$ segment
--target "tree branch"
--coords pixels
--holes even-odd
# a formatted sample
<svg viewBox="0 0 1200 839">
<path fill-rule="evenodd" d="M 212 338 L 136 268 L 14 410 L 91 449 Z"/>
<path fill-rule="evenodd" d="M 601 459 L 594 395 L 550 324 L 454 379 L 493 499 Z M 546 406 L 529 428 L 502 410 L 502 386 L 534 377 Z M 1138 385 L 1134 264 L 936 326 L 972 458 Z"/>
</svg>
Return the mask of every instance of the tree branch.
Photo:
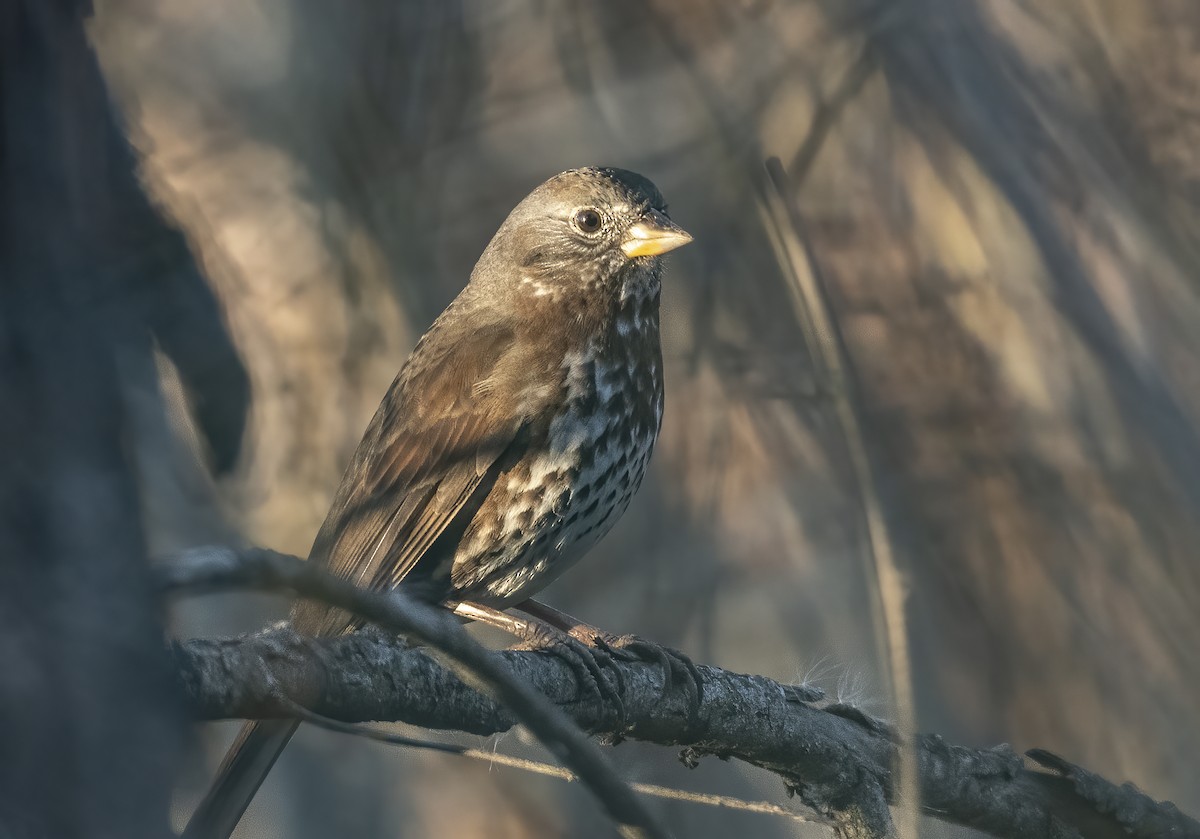
<svg viewBox="0 0 1200 839">
<path fill-rule="evenodd" d="M 362 589 L 298 558 L 259 548 L 236 551 L 228 547 L 199 548 L 172 562 L 157 566 L 159 586 L 165 593 L 235 588 L 285 589 L 341 608 L 393 631 L 403 633 L 437 650 L 458 674 L 476 682 L 534 734 L 565 765 L 571 768 L 596 796 L 626 837 L 668 837 L 629 785 L 621 779 L 604 756 L 564 714 L 505 666 L 504 660 L 474 641 L 448 611 L 424 605 L 398 591 L 386 592 Z M 271 684 L 277 675 L 258 666 L 256 675 Z M 301 693 L 291 697 L 304 704 Z"/>
<path fill-rule="evenodd" d="M 613 660 L 625 713 L 624 719 L 594 691 L 579 691 L 572 668 L 556 656 L 542 652 L 503 651 L 497 655 L 511 675 L 562 710 L 582 729 L 612 742 L 628 738 L 683 748 L 681 759 L 690 766 L 706 755 L 738 759 L 776 773 L 808 806 L 833 819 L 845 836 L 882 836 L 890 829 L 886 805 L 894 802 L 894 736 L 888 725 L 846 705 L 819 703 L 820 692 L 700 664 L 704 699 L 693 715 L 694 698 L 686 684 L 666 685 L 659 664 Z M 191 711 L 199 719 L 293 717 L 291 700 L 321 715 L 346 722 L 395 721 L 484 735 L 506 731 L 521 720 L 510 707 L 471 688 L 429 651 L 373 630 L 335 639 L 304 638 L 284 628 L 242 638 L 175 642 L 171 649 Z M 1003 837 L 1116 839 L 1131 836 L 1200 837 L 1200 824 L 1167 803 L 1157 803 L 1128 784 L 1119 787 L 1041 750 L 1029 754 L 1050 773 L 1031 768 L 1007 745 L 981 751 L 952 745 L 931 734 L 916 741 L 923 813 Z M 334 605 L 354 608 L 347 598 Z"/>
</svg>

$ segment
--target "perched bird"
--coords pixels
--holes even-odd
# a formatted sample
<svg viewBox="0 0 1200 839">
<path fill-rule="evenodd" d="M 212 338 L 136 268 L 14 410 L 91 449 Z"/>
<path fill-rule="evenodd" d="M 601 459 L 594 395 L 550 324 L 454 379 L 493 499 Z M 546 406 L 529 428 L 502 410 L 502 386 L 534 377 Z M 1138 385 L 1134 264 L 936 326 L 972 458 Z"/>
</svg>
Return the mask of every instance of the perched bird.
<svg viewBox="0 0 1200 839">
<path fill-rule="evenodd" d="M 452 600 L 502 609 L 531 597 L 579 559 L 620 517 L 643 479 L 663 415 L 663 377 L 659 330 L 661 255 L 692 240 L 669 219 L 661 192 L 644 176 L 616 168 L 585 168 L 563 172 L 540 185 L 511 212 L 481 256 L 465 288 L 422 337 L 385 396 L 356 451 L 310 553 L 310 560 L 361 586 L 385 590 L 399 587 L 433 602 Z M 298 723 L 284 720 L 248 723 L 183 835 L 189 839 L 228 837 Z M 358 627 L 348 613 L 303 600 L 293 609 L 292 624 L 301 633 L 335 635 Z"/>
</svg>

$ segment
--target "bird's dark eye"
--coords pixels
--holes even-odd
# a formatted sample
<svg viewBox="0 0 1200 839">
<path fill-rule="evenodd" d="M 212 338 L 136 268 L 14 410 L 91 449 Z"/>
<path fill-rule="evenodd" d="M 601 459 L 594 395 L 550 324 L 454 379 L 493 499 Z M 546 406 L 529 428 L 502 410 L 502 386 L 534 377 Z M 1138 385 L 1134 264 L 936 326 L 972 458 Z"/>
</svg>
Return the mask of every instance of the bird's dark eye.
<svg viewBox="0 0 1200 839">
<path fill-rule="evenodd" d="M 574 224 L 581 232 L 589 234 L 597 232 L 600 228 L 602 223 L 602 219 L 600 214 L 596 209 L 581 209 L 574 215 L 573 220 Z"/>
</svg>

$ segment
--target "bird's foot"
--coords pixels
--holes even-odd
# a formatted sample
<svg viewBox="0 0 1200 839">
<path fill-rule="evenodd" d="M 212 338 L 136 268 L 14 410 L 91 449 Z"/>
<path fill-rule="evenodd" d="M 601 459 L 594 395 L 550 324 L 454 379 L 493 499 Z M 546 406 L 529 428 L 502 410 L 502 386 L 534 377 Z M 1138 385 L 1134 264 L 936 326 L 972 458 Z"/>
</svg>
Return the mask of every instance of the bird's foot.
<svg viewBox="0 0 1200 839">
<path fill-rule="evenodd" d="M 615 635 L 585 623 L 534 600 L 529 600 L 515 607 L 537 620 L 562 630 L 572 638 L 590 648 L 603 651 L 613 659 L 625 661 L 639 661 L 659 664 L 663 672 L 662 696 L 667 698 L 676 684 L 685 684 L 689 695 L 689 720 L 697 721 L 703 696 L 703 679 L 699 670 L 687 655 L 678 650 L 660 645 L 634 635 Z"/>
<path fill-rule="evenodd" d="M 601 649 L 616 659 L 626 661 L 639 661 L 659 664 L 664 674 L 662 692 L 664 698 L 670 694 L 676 684 L 684 685 L 689 694 L 689 719 L 697 719 L 703 696 L 703 679 L 699 670 L 687 655 L 678 650 L 657 644 L 634 635 L 615 636 L 606 632 L 593 632 L 584 643 Z"/>
<path fill-rule="evenodd" d="M 589 693 L 614 709 L 618 720 L 624 722 L 625 710 L 623 701 L 624 683 L 619 669 L 612 667 L 610 653 L 607 649 L 586 644 L 570 634 L 548 624 L 531 621 L 521 636 L 521 641 L 510 649 L 545 652 L 558 658 L 571 667 L 580 688 L 576 700 L 581 700 Z"/>
<path fill-rule="evenodd" d="M 596 698 L 602 705 L 613 710 L 619 725 L 623 727 L 626 716 L 623 698 L 625 686 L 619 669 L 611 666 L 611 654 L 603 648 L 587 645 L 567 631 L 534 616 L 520 617 L 472 603 L 454 603 L 454 611 L 458 614 L 499 628 L 519 639 L 519 643 L 510 649 L 538 651 L 555 656 L 568 665 L 575 676 L 578 689 L 576 701 L 582 700 L 589 695 Z"/>
</svg>

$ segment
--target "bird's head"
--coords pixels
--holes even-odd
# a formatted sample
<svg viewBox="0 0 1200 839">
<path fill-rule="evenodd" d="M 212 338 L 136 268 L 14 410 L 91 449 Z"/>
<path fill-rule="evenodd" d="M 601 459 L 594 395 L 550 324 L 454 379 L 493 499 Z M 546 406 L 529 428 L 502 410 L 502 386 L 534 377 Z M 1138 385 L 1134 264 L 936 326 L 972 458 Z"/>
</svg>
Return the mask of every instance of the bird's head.
<svg viewBox="0 0 1200 839">
<path fill-rule="evenodd" d="M 636 173 L 618 168 L 586 168 L 567 171 L 544 182 L 518 204 L 500 228 L 476 270 L 477 277 L 484 265 L 490 277 L 504 277 L 505 283 L 517 285 L 513 290 L 541 297 L 604 290 L 621 296 L 657 290 L 661 256 L 691 241 L 692 237 L 669 219 L 664 199 L 653 182 Z"/>
</svg>

